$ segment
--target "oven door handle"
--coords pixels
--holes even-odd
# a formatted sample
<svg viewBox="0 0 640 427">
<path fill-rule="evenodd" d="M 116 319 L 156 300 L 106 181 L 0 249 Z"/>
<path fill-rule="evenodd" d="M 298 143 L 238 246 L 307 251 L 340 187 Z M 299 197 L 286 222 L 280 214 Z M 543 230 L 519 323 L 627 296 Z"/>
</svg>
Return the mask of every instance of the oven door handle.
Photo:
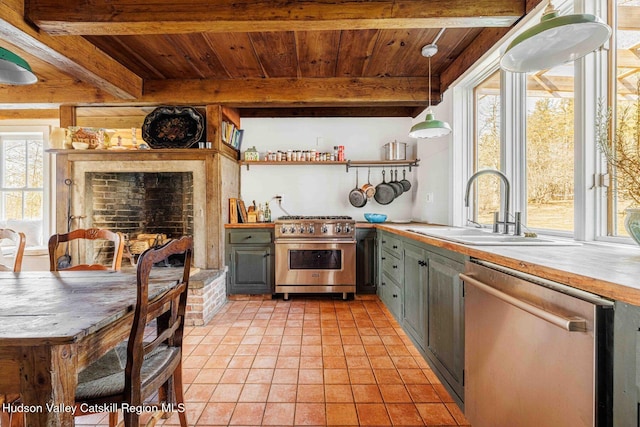
<svg viewBox="0 0 640 427">
<path fill-rule="evenodd" d="M 317 239 L 287 239 L 283 240 L 275 240 L 275 244 L 354 244 L 357 242 L 354 240 L 335 240 L 323 239 L 325 240 Z"/>
</svg>

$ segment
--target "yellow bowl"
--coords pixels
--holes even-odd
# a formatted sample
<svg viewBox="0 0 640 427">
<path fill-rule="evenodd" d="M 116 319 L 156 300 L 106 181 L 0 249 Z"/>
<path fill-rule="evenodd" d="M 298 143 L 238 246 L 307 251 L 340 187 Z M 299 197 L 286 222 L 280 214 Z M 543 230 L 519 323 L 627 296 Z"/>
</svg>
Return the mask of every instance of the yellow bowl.
<svg viewBox="0 0 640 427">
<path fill-rule="evenodd" d="M 78 142 L 72 142 L 73 149 L 82 150 L 88 149 L 89 145 L 88 143 Z"/>
</svg>

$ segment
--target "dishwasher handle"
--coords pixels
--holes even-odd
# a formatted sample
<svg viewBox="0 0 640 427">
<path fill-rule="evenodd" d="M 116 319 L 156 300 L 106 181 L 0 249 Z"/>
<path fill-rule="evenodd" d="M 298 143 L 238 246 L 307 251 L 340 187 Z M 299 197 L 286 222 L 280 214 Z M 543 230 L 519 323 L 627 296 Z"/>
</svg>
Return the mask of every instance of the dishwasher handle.
<svg viewBox="0 0 640 427">
<path fill-rule="evenodd" d="M 481 290 L 494 296 L 518 308 L 561 328 L 571 332 L 584 332 L 588 329 L 586 320 L 577 317 L 567 318 L 547 311 L 505 293 L 489 285 L 482 282 L 467 274 L 461 273 L 459 276 L 464 282 L 474 286 Z"/>
</svg>

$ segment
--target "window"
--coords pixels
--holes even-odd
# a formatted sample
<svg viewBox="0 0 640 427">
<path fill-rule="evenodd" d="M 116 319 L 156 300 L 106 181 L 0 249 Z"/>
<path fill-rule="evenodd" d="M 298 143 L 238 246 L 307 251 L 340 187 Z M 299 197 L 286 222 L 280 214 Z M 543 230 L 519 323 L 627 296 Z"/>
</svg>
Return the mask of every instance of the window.
<svg viewBox="0 0 640 427">
<path fill-rule="evenodd" d="M 498 70 L 477 86 L 474 91 L 475 105 L 475 170 L 488 169 L 495 169 L 500 170 L 501 151 L 500 146 L 500 113 L 501 109 L 500 86 L 500 74 Z M 500 183 L 495 175 L 483 175 L 478 178 L 477 185 L 477 191 L 474 192 L 475 196 L 476 216 L 475 221 L 481 224 L 491 224 L 493 220 L 493 212 L 500 211 Z"/>
<path fill-rule="evenodd" d="M 569 64 L 527 75 L 526 128 L 526 215 L 528 227 L 566 231 L 573 231 L 574 225 L 574 101 L 573 97 L 574 87 L 574 65 Z"/>
<path fill-rule="evenodd" d="M 2 167 L 0 177 L 0 220 L 44 220 L 44 173 L 43 150 L 43 132 L 4 132 L 0 131 L 0 163 Z"/>
<path fill-rule="evenodd" d="M 509 221 L 514 221 L 514 212 L 521 212 L 524 229 L 552 234 L 586 236 L 586 215 L 576 215 L 586 209 L 595 210 L 594 201 L 584 196 L 584 182 L 592 183 L 593 165 L 577 168 L 575 162 L 594 157 L 585 156 L 583 148 L 591 149 L 592 140 L 576 145 L 576 128 L 581 138 L 591 134 L 583 130 L 595 125 L 593 119 L 588 118 L 585 109 L 575 109 L 576 90 L 576 71 L 591 67 L 589 73 L 581 72 L 581 102 L 585 100 L 585 91 L 591 91 L 592 98 L 596 92 L 594 80 L 584 82 L 585 76 L 595 80 L 594 62 L 575 61 L 549 69 L 527 74 L 496 71 L 501 53 L 511 40 L 505 40 L 505 45 L 491 53 L 460 85 L 459 100 L 467 100 L 473 93 L 474 132 L 458 132 L 458 136 L 466 141 L 462 153 L 467 169 L 466 179 L 474 172 L 486 168 L 498 169 L 508 177 L 511 185 Z M 500 211 L 500 183 L 495 175 L 485 175 L 479 178 L 474 209 L 466 214 L 481 224 L 493 223 L 493 212 Z M 573 14 L 574 1 L 554 2 L 561 15 Z M 525 25 L 539 24 L 543 8 L 539 7 L 538 16 L 528 16 Z M 465 109 L 460 109 L 459 121 L 464 120 Z M 582 10 L 588 6 L 577 1 L 576 5 Z M 575 190 L 578 185 L 580 190 L 578 198 Z"/>
<path fill-rule="evenodd" d="M 634 127 L 638 116 L 638 95 L 640 91 L 640 23 L 637 18 L 640 11 L 640 0 L 617 0 L 615 18 L 615 46 L 613 54 L 616 66 L 612 71 L 611 94 L 610 98 L 615 118 L 613 122 L 612 133 L 630 140 L 634 137 L 634 133 L 640 131 Z M 610 170 L 610 190 L 607 200 L 609 220 L 607 226 L 607 234 L 614 236 L 628 236 L 624 226 L 624 210 L 635 202 L 625 195 L 625 187 L 632 185 L 637 185 L 637 177 L 633 178 L 620 171 Z"/>
</svg>

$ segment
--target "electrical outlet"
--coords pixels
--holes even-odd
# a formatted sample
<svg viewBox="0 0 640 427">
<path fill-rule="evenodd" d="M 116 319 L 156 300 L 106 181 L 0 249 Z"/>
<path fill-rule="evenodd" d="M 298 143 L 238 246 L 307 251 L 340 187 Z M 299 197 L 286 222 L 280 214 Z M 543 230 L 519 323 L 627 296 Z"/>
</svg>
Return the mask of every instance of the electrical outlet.
<svg viewBox="0 0 640 427">
<path fill-rule="evenodd" d="M 433 202 L 434 194 L 430 192 L 428 193 L 426 193 L 426 197 L 425 199 L 426 203 L 431 203 Z"/>
</svg>

